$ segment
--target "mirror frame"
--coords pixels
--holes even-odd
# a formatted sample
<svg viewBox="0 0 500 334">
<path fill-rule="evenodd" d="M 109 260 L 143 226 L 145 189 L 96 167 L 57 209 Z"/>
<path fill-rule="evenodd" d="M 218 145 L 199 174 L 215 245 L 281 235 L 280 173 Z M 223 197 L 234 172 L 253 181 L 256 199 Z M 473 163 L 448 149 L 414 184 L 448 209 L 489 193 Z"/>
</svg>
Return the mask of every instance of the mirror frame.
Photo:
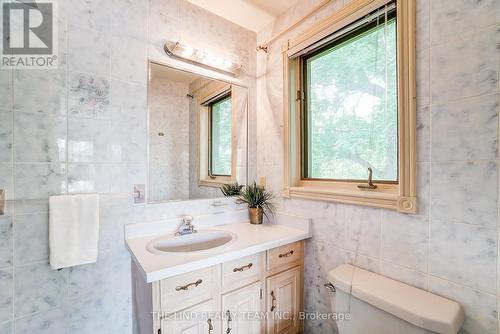
<svg viewBox="0 0 500 334">
<path fill-rule="evenodd" d="M 216 75 L 212 76 L 208 75 L 206 70 L 197 67 L 188 69 L 184 67 L 175 65 L 171 63 L 165 63 L 155 60 L 148 59 L 147 66 L 147 109 L 146 107 L 147 117 L 146 121 L 147 123 L 146 130 L 147 136 L 146 140 L 147 150 L 147 168 L 146 181 L 147 179 L 145 199 L 146 197 L 146 204 L 159 204 L 173 202 L 204 200 L 216 200 L 223 198 L 232 198 L 222 196 L 210 198 L 182 199 L 170 199 L 154 201 L 150 200 L 151 183 L 150 176 L 150 106 L 150 92 L 151 70 L 151 65 L 153 64 L 184 72 L 191 73 L 210 80 L 215 80 L 247 89 L 247 95 L 248 93 L 247 100 L 250 96 L 249 92 L 250 88 L 239 80 L 236 79 L 232 80 L 228 77 L 221 78 L 220 75 Z M 246 131 L 247 133 L 245 146 L 246 148 L 245 158 L 246 162 L 245 181 L 245 185 L 247 185 L 249 181 L 249 152 L 250 146 L 249 135 L 250 127 L 249 123 L 250 119 L 249 114 L 249 104 L 247 101 L 246 110 Z"/>
</svg>

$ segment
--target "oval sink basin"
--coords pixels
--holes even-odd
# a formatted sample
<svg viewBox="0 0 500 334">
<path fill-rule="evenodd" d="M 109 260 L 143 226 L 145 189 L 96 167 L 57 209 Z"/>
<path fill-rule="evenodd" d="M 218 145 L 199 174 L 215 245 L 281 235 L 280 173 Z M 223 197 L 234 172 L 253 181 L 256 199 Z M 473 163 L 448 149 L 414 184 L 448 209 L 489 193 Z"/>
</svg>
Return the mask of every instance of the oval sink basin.
<svg viewBox="0 0 500 334">
<path fill-rule="evenodd" d="M 153 253 L 158 254 L 181 252 L 191 252 L 209 250 L 225 245 L 237 237 L 229 232 L 217 230 L 211 230 L 209 231 L 199 231 L 195 233 L 181 236 L 167 236 L 156 239 L 147 244 L 147 250 Z"/>
</svg>

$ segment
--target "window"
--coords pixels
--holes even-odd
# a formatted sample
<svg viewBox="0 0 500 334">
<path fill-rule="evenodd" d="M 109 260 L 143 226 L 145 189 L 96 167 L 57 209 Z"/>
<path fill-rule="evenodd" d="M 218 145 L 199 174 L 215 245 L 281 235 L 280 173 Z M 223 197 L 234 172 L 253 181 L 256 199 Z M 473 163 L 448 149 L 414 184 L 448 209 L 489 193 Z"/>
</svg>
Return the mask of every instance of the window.
<svg viewBox="0 0 500 334">
<path fill-rule="evenodd" d="M 211 177 L 222 176 L 231 176 L 231 171 L 232 159 L 231 155 L 232 149 L 232 141 L 231 143 L 232 134 L 231 130 L 232 126 L 232 110 L 231 95 L 224 95 L 224 96 L 209 104 L 209 120 L 210 124 L 209 137 L 209 174 Z"/>
<path fill-rule="evenodd" d="M 363 25 L 302 57 L 304 101 L 303 135 L 302 170 L 304 179 L 315 179 L 361 181 L 367 179 L 367 168 L 370 167 L 375 181 L 398 182 L 397 141 L 397 89 L 396 66 L 396 27 L 395 10 L 378 15 L 378 10 L 372 17 L 372 22 Z"/>
<path fill-rule="evenodd" d="M 287 41 L 282 48 L 284 65 L 284 179 L 283 196 L 295 197 L 364 205 L 392 209 L 410 213 L 416 212 L 416 165 L 415 60 L 415 0 L 360 0 L 351 2 L 301 35 Z M 368 168 L 373 172 L 372 186 L 368 186 Z"/>
<path fill-rule="evenodd" d="M 238 169 L 237 165 L 238 157 L 238 128 L 237 121 L 240 109 L 238 104 L 240 91 L 229 84 L 217 81 L 211 81 L 209 82 L 201 81 L 196 92 L 196 105 L 198 152 L 197 166 L 198 182 L 199 186 L 213 187 L 217 188 L 225 184 L 233 183 L 237 180 Z"/>
</svg>

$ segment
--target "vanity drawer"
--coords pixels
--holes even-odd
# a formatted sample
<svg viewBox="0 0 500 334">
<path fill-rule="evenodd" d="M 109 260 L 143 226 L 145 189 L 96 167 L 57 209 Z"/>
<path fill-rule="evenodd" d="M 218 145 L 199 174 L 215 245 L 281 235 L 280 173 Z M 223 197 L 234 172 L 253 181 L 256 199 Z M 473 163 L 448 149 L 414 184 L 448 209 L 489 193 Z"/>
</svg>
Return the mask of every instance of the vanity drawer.
<svg viewBox="0 0 500 334">
<path fill-rule="evenodd" d="M 296 261 L 300 260 L 302 256 L 302 242 L 298 241 L 293 243 L 278 247 L 267 251 L 267 269 L 272 270 L 283 266 Z"/>
<path fill-rule="evenodd" d="M 160 284 L 161 304 L 162 312 L 171 313 L 191 306 L 214 297 L 219 290 L 217 285 L 219 281 L 220 273 L 220 266 L 212 266 L 214 267 L 205 268 L 173 277 L 162 280 Z"/>
<path fill-rule="evenodd" d="M 228 262 L 222 264 L 222 288 L 227 291 L 253 282 L 260 279 L 264 266 L 264 253 L 259 253 Z"/>
</svg>

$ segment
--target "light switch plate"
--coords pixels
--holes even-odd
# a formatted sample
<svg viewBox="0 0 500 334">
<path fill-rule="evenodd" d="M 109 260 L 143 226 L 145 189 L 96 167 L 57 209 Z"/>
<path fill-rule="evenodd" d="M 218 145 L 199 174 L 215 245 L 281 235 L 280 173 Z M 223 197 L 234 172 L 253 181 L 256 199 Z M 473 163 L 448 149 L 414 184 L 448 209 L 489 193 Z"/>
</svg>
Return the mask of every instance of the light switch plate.
<svg viewBox="0 0 500 334">
<path fill-rule="evenodd" d="M 141 204 L 145 203 L 145 185 L 143 184 L 135 184 L 134 187 L 134 203 L 137 204 Z"/>
</svg>

